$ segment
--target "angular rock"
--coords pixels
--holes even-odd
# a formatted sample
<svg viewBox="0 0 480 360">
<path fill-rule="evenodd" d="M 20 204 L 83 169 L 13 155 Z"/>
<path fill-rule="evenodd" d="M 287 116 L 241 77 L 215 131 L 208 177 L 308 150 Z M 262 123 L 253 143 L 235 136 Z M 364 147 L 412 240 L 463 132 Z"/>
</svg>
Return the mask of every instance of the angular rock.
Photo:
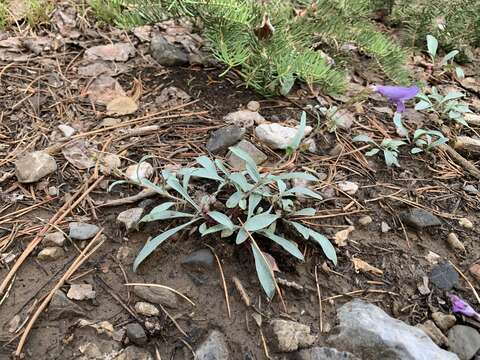
<svg viewBox="0 0 480 360">
<path fill-rule="evenodd" d="M 459 276 L 457 272 L 453 266 L 446 262 L 434 267 L 431 272 L 429 278 L 430 276 L 430 281 L 440 289 L 445 290 L 450 290 L 457 285 L 459 280 Z"/>
<path fill-rule="evenodd" d="M 366 226 L 373 222 L 373 219 L 369 216 L 368 215 L 361 217 L 358 221 L 358 223 L 362 226 Z"/>
<path fill-rule="evenodd" d="M 350 195 L 353 195 L 358 191 L 359 187 L 357 183 L 349 181 L 342 181 L 337 184 L 337 185 L 340 190 Z"/>
<path fill-rule="evenodd" d="M 337 350 L 337 349 L 326 347 L 312 347 L 312 348 L 299 351 L 295 353 L 288 357 L 288 360 L 362 360 L 351 353 Z"/>
<path fill-rule="evenodd" d="M 454 354 L 440 349 L 424 332 L 401 321 L 392 318 L 378 307 L 360 300 L 354 300 L 341 307 L 338 311 L 339 322 L 337 335 L 332 335 L 327 342 L 339 350 L 348 351 L 363 359 L 402 360 L 425 360 L 430 359 L 455 360 L 459 358 Z"/>
<path fill-rule="evenodd" d="M 75 132 L 76 130 L 70 126 L 63 124 L 62 124 L 58 126 L 58 128 L 66 138 L 70 138 Z"/>
<path fill-rule="evenodd" d="M 460 360 L 468 360 L 472 359 L 480 348 L 480 333 L 473 328 L 466 326 L 461 325 L 457 325 L 448 330 L 448 338 L 449 350 L 457 354 Z"/>
<path fill-rule="evenodd" d="M 230 359 L 229 350 L 227 342 L 224 335 L 220 332 L 216 330 L 212 330 L 205 341 L 199 346 L 195 352 L 196 358 L 198 360 L 226 360 Z"/>
<path fill-rule="evenodd" d="M 448 341 L 447 337 L 445 336 L 432 320 L 428 320 L 422 324 L 418 324 L 416 327 L 420 329 L 426 333 L 438 346 L 442 346 L 447 345 Z"/>
<path fill-rule="evenodd" d="M 110 76 L 102 74 L 95 78 L 95 79 L 89 86 L 86 92 L 90 100 L 95 102 L 99 104 L 106 105 L 111 101 L 116 98 L 122 96 L 126 96 L 126 94 L 119 82 L 115 79 Z"/>
<path fill-rule="evenodd" d="M 238 110 L 240 111 L 233 112 L 226 115 L 223 119 L 226 123 L 234 125 L 243 128 L 248 128 L 252 127 L 256 124 L 261 124 L 266 122 L 265 118 L 255 111 L 245 110 Z"/>
<path fill-rule="evenodd" d="M 158 34 L 154 34 L 152 38 L 150 46 L 151 55 L 160 65 L 169 66 L 175 66 L 188 65 L 189 61 L 187 54 L 182 51 L 181 49 L 176 46 L 171 44 L 162 36 Z"/>
<path fill-rule="evenodd" d="M 88 342 L 81 345 L 79 347 L 80 352 L 85 356 L 78 359 L 80 360 L 87 360 L 113 359 L 111 358 L 118 359 L 116 355 L 120 349 L 120 345 L 118 342 L 111 340 L 104 340 L 99 338 L 95 339 L 95 343 L 93 342 Z"/>
<path fill-rule="evenodd" d="M 153 174 L 154 170 L 152 165 L 149 163 L 144 161 L 138 165 L 139 164 L 129 166 L 126 170 L 124 174 L 128 177 L 127 178 L 134 182 L 140 182 L 140 178 L 141 179 L 145 178 L 146 179 L 150 178 Z"/>
<path fill-rule="evenodd" d="M 144 26 L 139 26 L 132 29 L 133 34 L 141 41 L 144 42 L 150 41 L 152 29 L 152 26 L 148 25 L 142 25 Z"/>
<path fill-rule="evenodd" d="M 480 282 L 480 264 L 474 264 L 470 266 L 469 271 L 475 279 L 479 282 Z"/>
<path fill-rule="evenodd" d="M 84 58 L 89 61 L 101 60 L 108 61 L 117 61 L 124 62 L 128 60 L 131 56 L 135 55 L 135 48 L 129 43 L 118 43 L 114 44 L 95 46 L 90 48 L 85 51 Z"/>
<path fill-rule="evenodd" d="M 135 322 L 131 323 L 126 326 L 126 333 L 129 340 L 133 343 L 137 345 L 143 345 L 147 343 L 148 339 L 144 329 L 143 328 L 139 323 Z"/>
<path fill-rule="evenodd" d="M 403 222 L 407 225 L 416 229 L 420 230 L 428 227 L 439 226 L 442 224 L 440 220 L 436 216 L 425 210 L 421 209 L 414 208 L 407 211 L 400 212 L 400 217 Z"/>
<path fill-rule="evenodd" d="M 61 247 L 55 246 L 51 246 L 53 247 L 47 247 L 43 249 L 38 253 L 37 258 L 42 261 L 54 261 L 58 259 L 63 257 L 65 255 L 65 251 Z"/>
<path fill-rule="evenodd" d="M 145 349 L 137 347 L 138 346 L 131 345 L 126 348 L 121 354 L 116 357 L 115 356 L 115 360 L 154 360 L 154 359 L 150 353 Z"/>
<path fill-rule="evenodd" d="M 315 336 L 310 334 L 311 330 L 309 326 L 293 321 L 275 319 L 270 322 L 272 332 L 272 336 L 275 348 L 280 352 L 289 352 L 308 347 L 312 345 L 316 340 Z"/>
<path fill-rule="evenodd" d="M 442 331 L 446 332 L 452 327 L 456 324 L 456 317 L 453 315 L 449 314 L 445 314 L 441 312 L 435 312 L 433 313 L 432 314 L 432 318 L 435 323 Z"/>
<path fill-rule="evenodd" d="M 152 304 L 145 302 L 137 302 L 135 305 L 135 310 L 140 314 L 146 316 L 158 316 L 159 314 L 159 310 Z"/>
<path fill-rule="evenodd" d="M 99 159 L 100 161 L 100 170 L 103 174 L 108 175 L 112 174 L 116 171 L 118 171 L 121 166 L 121 160 L 119 156 L 115 154 L 108 153 L 106 154 L 102 154 Z"/>
<path fill-rule="evenodd" d="M 266 161 L 268 157 L 254 145 L 248 141 L 242 139 L 236 146 L 247 153 L 254 160 L 257 165 L 259 165 Z M 245 170 L 245 161 L 240 158 L 234 154 L 230 153 L 227 159 L 228 163 L 232 166 L 233 170 L 238 171 Z"/>
<path fill-rule="evenodd" d="M 68 293 L 67 291 L 67 296 L 69 299 L 82 301 L 81 300 L 95 299 L 94 298 L 96 297 L 96 293 L 93 289 L 93 286 L 90 284 L 72 284 L 70 287 Z"/>
<path fill-rule="evenodd" d="M 217 130 L 213 132 L 207 142 L 206 147 L 208 151 L 214 154 L 220 154 L 226 152 L 230 146 L 237 144 L 242 138 L 245 133 L 245 129 L 232 125 Z"/>
<path fill-rule="evenodd" d="M 162 108 L 168 108 L 177 106 L 187 102 L 191 99 L 190 95 L 184 91 L 174 86 L 171 86 L 166 88 L 161 91 L 159 96 L 155 100 L 156 105 Z"/>
<path fill-rule="evenodd" d="M 473 224 L 469 219 L 465 218 L 461 218 L 459 221 L 459 225 L 467 229 L 471 229 L 473 228 Z"/>
<path fill-rule="evenodd" d="M 134 229 L 140 220 L 141 220 L 144 210 L 143 208 L 137 207 L 139 208 L 134 208 L 126 210 L 120 213 L 117 218 L 117 221 L 123 224 L 125 227 L 127 231 Z"/>
<path fill-rule="evenodd" d="M 71 239 L 78 240 L 87 240 L 92 238 L 98 233 L 100 229 L 98 226 L 91 224 L 80 222 L 73 222 L 69 223 L 69 236 Z"/>
<path fill-rule="evenodd" d="M 95 77 L 102 75 L 111 76 L 115 76 L 125 72 L 129 69 L 125 64 L 111 63 L 113 62 L 96 61 L 96 62 L 83 66 L 79 67 L 77 72 L 80 77 L 86 77 L 90 78 Z"/>
<path fill-rule="evenodd" d="M 59 231 L 58 232 L 50 233 L 46 235 L 42 241 L 42 244 L 48 246 L 54 246 L 63 247 L 65 242 L 65 237 L 63 233 Z"/>
<path fill-rule="evenodd" d="M 176 308 L 178 305 L 178 301 L 177 297 L 174 293 L 169 290 L 162 288 L 154 287 L 138 286 L 134 286 L 134 293 L 142 299 L 155 304 L 160 304 L 172 308 Z"/>
<path fill-rule="evenodd" d="M 44 177 L 57 170 L 57 165 L 54 158 L 48 154 L 44 152 L 40 151 L 36 151 L 25 155 L 16 160 L 15 165 L 15 174 L 17 178 L 20 183 L 31 183 L 35 182 Z"/>
<path fill-rule="evenodd" d="M 475 195 L 479 193 L 479 191 L 474 185 L 470 184 L 463 187 L 463 190 L 473 195 Z M 480 119 L 480 116 L 479 117 Z"/>
<path fill-rule="evenodd" d="M 75 317 L 84 317 L 86 314 L 84 310 L 81 307 L 70 300 L 67 297 L 61 290 L 57 290 L 52 298 L 48 307 L 48 314 L 50 319 L 53 320 Z"/>
<path fill-rule="evenodd" d="M 255 134 L 259 140 L 263 142 L 269 146 L 273 149 L 285 149 L 287 148 L 298 131 L 297 128 L 286 127 L 273 122 L 272 124 L 261 124 L 257 126 L 255 130 Z M 309 135 L 313 129 L 309 126 L 305 126 L 304 136 Z"/>
</svg>

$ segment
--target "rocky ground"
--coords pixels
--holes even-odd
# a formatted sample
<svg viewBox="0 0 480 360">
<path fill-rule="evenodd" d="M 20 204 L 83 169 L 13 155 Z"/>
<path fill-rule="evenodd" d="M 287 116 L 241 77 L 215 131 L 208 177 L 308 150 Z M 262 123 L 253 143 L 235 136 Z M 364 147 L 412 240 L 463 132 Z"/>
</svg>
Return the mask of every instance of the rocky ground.
<svg viewBox="0 0 480 360">
<path fill-rule="evenodd" d="M 478 228 L 479 182 L 452 153 L 440 151 L 413 157 L 406 149 L 400 156 L 401 168 L 387 168 L 380 157 L 364 157 L 362 145 L 351 143 L 352 136 L 366 131 L 375 138 L 396 137 L 391 106 L 377 93 L 353 102 L 372 83 L 384 80 L 367 68 L 352 71 L 348 94 L 333 99 L 299 86 L 289 97 L 265 99 L 245 89 L 233 72 L 221 79 L 221 68 L 202 51 L 203 41 L 187 24 L 168 22 L 127 31 L 95 26 L 88 16 L 60 3 L 52 15 L 51 26 L 34 34 L 11 29 L 0 32 L 0 289 L 1 358 L 16 354 L 27 359 L 249 359 L 480 359 L 480 315 L 453 313 L 449 295 L 457 295 L 477 308 L 480 304 L 476 289 L 480 282 Z M 278 266 L 277 276 L 285 307 L 277 295 L 272 302 L 267 301 L 259 285 L 249 248 L 212 236 L 202 238 L 188 231 L 166 242 L 133 273 L 132 261 L 147 239 L 165 230 L 166 223 L 137 224 L 145 213 L 165 200 L 153 193 L 125 183 L 107 191 L 113 181 L 141 176 L 155 180 L 163 169 L 175 170 L 204 154 L 225 158 L 233 168 L 241 163 L 227 148 L 237 143 L 265 168 L 279 163 L 303 109 L 308 112 L 311 129 L 301 148 L 305 150 L 281 163 L 282 169 L 313 172 L 322 181 L 305 184 L 320 193 L 324 200 L 309 202 L 319 213 L 303 221 L 327 235 L 335 245 L 339 263 L 335 267 L 316 246 L 299 242 L 306 259 L 302 264 L 275 247 L 267 248 Z M 474 63 L 465 67 L 466 81 L 438 80 L 438 88 L 464 91 L 473 112 L 480 112 L 478 65 Z M 320 127 L 315 126 L 315 104 L 344 106 L 334 133 L 320 120 Z M 410 131 L 430 122 L 431 118 L 410 108 L 403 118 Z M 418 55 L 411 63 L 415 73 L 423 75 L 425 59 Z M 475 151 L 463 154 L 475 166 Z M 478 126 L 473 125 L 468 135 L 475 137 Z M 152 158 L 138 165 L 144 155 Z"/>
</svg>

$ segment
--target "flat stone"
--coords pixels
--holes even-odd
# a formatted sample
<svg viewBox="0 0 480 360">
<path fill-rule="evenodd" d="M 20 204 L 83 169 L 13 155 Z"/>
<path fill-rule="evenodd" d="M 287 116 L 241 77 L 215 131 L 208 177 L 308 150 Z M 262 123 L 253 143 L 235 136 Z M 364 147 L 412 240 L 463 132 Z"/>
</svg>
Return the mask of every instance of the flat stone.
<svg viewBox="0 0 480 360">
<path fill-rule="evenodd" d="M 470 266 L 469 271 L 475 279 L 479 282 L 480 282 L 480 264 L 474 264 Z"/>
<path fill-rule="evenodd" d="M 366 226 L 372 223 L 373 221 L 373 219 L 369 216 L 368 215 L 361 217 L 358 221 L 358 223 L 362 226 Z"/>
<path fill-rule="evenodd" d="M 143 345 L 147 343 L 148 339 L 144 329 L 143 328 L 139 323 L 135 322 L 136 323 L 131 323 L 126 326 L 126 333 L 129 340 L 133 343 L 137 345 Z"/>
<path fill-rule="evenodd" d="M 292 354 L 287 360 L 362 360 L 349 352 L 340 351 L 336 349 L 327 347 L 312 347 L 312 348 L 301 350 Z"/>
<path fill-rule="evenodd" d="M 135 48 L 129 43 L 119 43 L 115 44 L 112 44 L 95 46 L 86 50 L 84 56 L 85 59 L 89 61 L 101 60 L 108 61 L 117 61 L 124 62 L 128 60 L 131 56 L 135 55 Z"/>
<path fill-rule="evenodd" d="M 43 249 L 38 253 L 37 258 L 42 261 L 54 261 L 65 256 L 65 252 L 62 247 L 53 246 L 51 247 L 47 247 Z"/>
<path fill-rule="evenodd" d="M 433 313 L 432 314 L 432 318 L 435 323 L 442 331 L 446 332 L 452 327 L 456 324 L 456 317 L 453 315 L 449 314 L 445 314 L 441 312 L 435 312 Z"/>
<path fill-rule="evenodd" d="M 457 354 L 460 360 L 468 360 L 472 359 L 480 348 L 480 333 L 473 328 L 467 326 L 461 325 L 457 325 L 448 330 L 448 338 L 449 350 Z"/>
<path fill-rule="evenodd" d="M 258 112 L 260 109 L 260 103 L 257 101 L 249 101 L 247 104 L 247 109 L 253 112 Z"/>
<path fill-rule="evenodd" d="M 378 307 L 360 300 L 353 300 L 340 307 L 338 313 L 339 324 L 337 328 L 338 334 L 330 336 L 326 342 L 339 350 L 348 351 L 363 359 L 402 360 L 431 360 L 435 359 L 442 360 L 457 360 L 458 358 L 455 354 L 442 350 L 422 331 L 399 320 L 392 318 Z"/>
<path fill-rule="evenodd" d="M 257 165 L 259 165 L 266 161 L 268 157 L 254 145 L 248 141 L 242 139 L 236 146 L 248 154 L 254 160 Z M 246 162 L 234 154 L 230 153 L 227 159 L 227 161 L 235 171 L 240 171 L 245 170 L 246 166 Z"/>
<path fill-rule="evenodd" d="M 208 151 L 214 154 L 220 154 L 226 152 L 228 148 L 236 144 L 241 140 L 245 133 L 245 129 L 233 125 L 221 128 L 213 132 L 207 142 L 206 147 Z"/>
<path fill-rule="evenodd" d="M 153 356 L 146 349 L 140 348 L 134 345 L 131 345 L 126 348 L 121 354 L 116 357 L 115 356 L 115 360 L 154 360 Z"/>
<path fill-rule="evenodd" d="M 137 302 L 135 305 L 135 310 L 140 314 L 146 316 L 157 316 L 159 315 L 159 311 L 154 305 L 147 302 Z"/>
<path fill-rule="evenodd" d="M 429 227 L 438 226 L 442 225 L 442 224 L 438 217 L 425 210 L 421 209 L 414 208 L 407 211 L 404 211 L 399 214 L 402 221 L 407 225 L 416 229 L 420 230 Z"/>
<path fill-rule="evenodd" d="M 456 270 L 449 263 L 445 262 L 438 265 L 433 268 L 430 274 L 430 281 L 436 286 L 440 289 L 445 290 L 450 290 L 457 285 L 459 280 L 459 276 Z"/>
<path fill-rule="evenodd" d="M 54 246 L 63 247 L 65 242 L 65 235 L 61 232 L 59 231 L 57 232 L 46 234 L 42 241 L 42 244 L 46 246 Z"/>
<path fill-rule="evenodd" d="M 428 320 L 422 324 L 418 324 L 416 327 L 420 329 L 426 333 L 434 342 L 436 344 L 439 346 L 443 346 L 447 345 L 448 341 L 447 337 L 441 331 L 432 320 Z"/>
<path fill-rule="evenodd" d="M 93 299 L 96 297 L 96 293 L 93 289 L 93 286 L 90 284 L 72 284 L 69 289 L 67 293 L 67 297 L 70 299 L 75 300 L 84 300 Z"/>
<path fill-rule="evenodd" d="M 359 189 L 359 185 L 357 183 L 349 181 L 342 181 L 337 184 L 337 185 L 340 190 L 350 195 L 354 195 L 358 190 Z"/>
<path fill-rule="evenodd" d="M 62 133 L 65 136 L 63 137 L 69 138 L 74 134 L 76 130 L 72 127 L 64 124 L 62 124 L 58 126 L 58 128 Z"/>
<path fill-rule="evenodd" d="M 258 139 L 263 142 L 269 146 L 273 149 L 287 149 L 289 145 L 299 130 L 296 128 L 286 127 L 276 123 L 272 123 L 270 124 L 262 124 L 258 125 L 255 129 L 255 134 Z M 305 126 L 304 136 L 309 135 L 313 129 L 311 126 Z"/>
<path fill-rule="evenodd" d="M 100 229 L 98 226 L 91 224 L 79 222 L 72 222 L 70 223 L 69 224 L 69 237 L 76 240 L 87 240 L 92 238 L 98 233 Z"/>
<path fill-rule="evenodd" d="M 134 208 L 126 210 L 120 213 L 117 218 L 117 221 L 123 224 L 125 227 L 127 231 L 134 229 L 137 225 L 140 220 L 141 220 L 144 210 L 143 208 L 139 207 L 138 208 Z"/>
<path fill-rule="evenodd" d="M 459 220 L 459 225 L 467 229 L 472 229 L 473 227 L 473 222 L 466 218 L 462 218 L 460 219 Z"/>
<path fill-rule="evenodd" d="M 25 155 L 16 160 L 15 165 L 15 174 L 17 178 L 20 183 L 31 183 L 35 182 L 57 170 L 57 165 L 54 158 L 48 154 L 44 152 L 40 151 L 36 151 Z"/>
<path fill-rule="evenodd" d="M 164 37 L 158 34 L 154 34 L 151 41 L 150 47 L 150 51 L 152 56 L 160 65 L 169 66 L 177 66 L 188 65 L 189 61 L 187 54 L 178 47 L 169 43 Z"/>
<path fill-rule="evenodd" d="M 216 330 L 211 331 L 206 340 L 202 343 L 200 345 L 195 352 L 196 360 L 226 360 L 230 359 L 229 350 L 227 342 L 224 335 L 220 332 Z"/>
<path fill-rule="evenodd" d="M 279 319 L 275 319 L 270 322 L 272 333 L 272 338 L 275 348 L 280 352 L 289 352 L 294 351 L 311 346 L 316 340 L 315 336 L 310 334 L 311 330 L 309 326 L 293 321 Z"/>
<path fill-rule="evenodd" d="M 227 124 L 231 124 L 237 126 L 241 128 L 248 128 L 252 127 L 256 124 L 261 124 L 266 122 L 265 118 L 256 111 L 244 110 L 238 110 L 240 111 L 233 112 L 226 115 L 223 119 Z"/>
<path fill-rule="evenodd" d="M 178 301 L 177 297 L 174 293 L 169 290 L 163 288 L 142 286 L 134 286 L 134 292 L 138 297 L 151 303 L 164 305 L 175 309 L 178 305 Z"/>
<path fill-rule="evenodd" d="M 474 185 L 470 184 L 463 187 L 463 190 L 470 194 L 475 195 L 479 193 L 479 191 Z"/>
<path fill-rule="evenodd" d="M 76 317 L 84 317 L 86 314 L 84 310 L 81 307 L 70 300 L 67 297 L 61 290 L 57 290 L 54 294 L 50 303 L 48 307 L 48 314 L 50 319 L 53 320 Z"/>
</svg>

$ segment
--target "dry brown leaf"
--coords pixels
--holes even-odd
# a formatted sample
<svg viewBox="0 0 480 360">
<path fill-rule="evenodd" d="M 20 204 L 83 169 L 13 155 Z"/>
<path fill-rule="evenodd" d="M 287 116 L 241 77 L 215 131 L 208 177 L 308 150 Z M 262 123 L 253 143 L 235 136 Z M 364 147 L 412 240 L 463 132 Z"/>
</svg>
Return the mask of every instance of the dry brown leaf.
<svg viewBox="0 0 480 360">
<path fill-rule="evenodd" d="M 116 79 L 106 75 L 101 75 L 93 81 L 85 92 L 89 97 L 92 101 L 101 104 L 107 104 L 114 99 L 121 96 L 126 96 L 126 93 Z"/>
<path fill-rule="evenodd" d="M 347 227 L 349 228 L 340 231 L 335 234 L 335 242 L 338 246 L 342 247 L 347 245 L 347 241 L 350 234 L 355 228 L 352 226 Z"/>
<path fill-rule="evenodd" d="M 358 273 L 359 271 L 372 273 L 372 274 L 376 275 L 381 276 L 383 275 L 383 271 L 375 267 L 360 259 L 356 258 L 352 258 L 352 261 L 356 272 Z"/>
<path fill-rule="evenodd" d="M 269 264 L 269 265 L 273 272 L 280 272 L 280 271 L 275 260 L 272 255 L 269 254 L 265 252 L 262 252 L 265 258 Z"/>
<path fill-rule="evenodd" d="M 70 162 L 72 165 L 81 170 L 90 168 L 95 166 L 94 156 L 92 151 L 88 148 L 87 144 L 83 141 L 76 141 L 70 145 L 63 148 L 62 153 L 68 162 Z"/>
<path fill-rule="evenodd" d="M 107 104 L 107 115 L 112 116 L 120 116 L 132 114 L 138 110 L 138 105 L 132 97 L 126 96 L 120 96 L 113 99 Z"/>
</svg>

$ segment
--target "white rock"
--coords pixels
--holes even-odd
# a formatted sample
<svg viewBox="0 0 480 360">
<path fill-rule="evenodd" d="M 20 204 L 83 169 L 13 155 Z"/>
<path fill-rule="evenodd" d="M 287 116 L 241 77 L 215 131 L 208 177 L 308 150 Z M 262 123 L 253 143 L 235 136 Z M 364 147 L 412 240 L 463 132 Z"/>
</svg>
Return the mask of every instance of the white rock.
<svg viewBox="0 0 480 360">
<path fill-rule="evenodd" d="M 59 193 L 58 188 L 54 186 L 50 186 L 48 189 L 48 195 L 53 196 L 57 196 Z"/>
<path fill-rule="evenodd" d="M 140 182 L 140 179 L 146 179 L 150 178 L 153 174 L 154 170 L 152 165 L 150 163 L 146 162 L 142 162 L 140 165 L 136 164 L 137 165 L 132 165 L 127 168 L 125 173 L 128 179 L 135 182 Z"/>
<path fill-rule="evenodd" d="M 348 181 L 342 181 L 337 184 L 338 188 L 342 191 L 350 195 L 353 195 L 358 191 L 359 187 L 356 183 Z"/>
<path fill-rule="evenodd" d="M 275 123 L 270 124 L 261 124 L 255 128 L 255 134 L 259 140 L 267 144 L 273 149 L 286 149 L 298 131 L 297 128 L 286 127 Z M 305 128 L 304 136 L 308 135 L 312 132 L 313 128 L 307 125 Z"/>
<path fill-rule="evenodd" d="M 126 210 L 120 213 L 117 218 L 117 221 L 123 224 L 127 230 L 131 230 L 135 227 L 142 217 L 144 209 L 139 207 L 138 208 L 134 208 Z"/>
<path fill-rule="evenodd" d="M 361 217 L 358 221 L 359 224 L 363 226 L 366 226 L 370 224 L 373 220 L 370 216 L 366 215 L 366 216 Z"/>
<path fill-rule="evenodd" d="M 391 229 L 391 227 L 386 222 L 382 221 L 381 226 L 381 231 L 382 233 L 386 233 L 390 231 Z"/>
<path fill-rule="evenodd" d="M 249 101 L 247 105 L 247 109 L 253 112 L 258 112 L 260 109 L 260 103 L 256 101 Z"/>
<path fill-rule="evenodd" d="M 39 260 L 46 261 L 53 261 L 58 259 L 64 256 L 65 252 L 62 248 L 55 246 L 51 247 L 47 247 L 43 249 L 38 253 L 37 257 Z"/>
<path fill-rule="evenodd" d="M 36 151 L 25 155 L 18 159 L 15 163 L 15 173 L 17 178 L 19 182 L 24 183 L 31 183 L 35 182 L 53 172 L 57 170 L 57 165 L 54 158 L 48 154 L 44 152 L 40 151 Z"/>
<path fill-rule="evenodd" d="M 58 126 L 58 128 L 63 134 L 66 138 L 70 138 L 75 132 L 76 130 L 68 125 L 62 124 Z"/>
<path fill-rule="evenodd" d="M 242 110 L 234 112 L 228 114 L 223 118 L 226 123 L 235 125 L 241 128 L 249 128 L 256 124 L 261 124 L 265 122 L 265 119 L 258 112 L 247 110 Z"/>
<path fill-rule="evenodd" d="M 93 289 L 92 285 L 90 284 L 72 284 L 67 294 L 67 298 L 74 300 L 80 300 L 93 299 L 96 297 L 96 293 Z"/>
<path fill-rule="evenodd" d="M 50 233 L 46 235 L 42 241 L 42 245 L 43 244 L 47 246 L 54 246 L 63 247 L 65 242 L 65 237 L 63 233 L 59 231 L 58 232 Z"/>
<path fill-rule="evenodd" d="M 154 305 L 147 302 L 137 302 L 135 305 L 135 310 L 140 314 L 146 316 L 157 316 L 159 315 L 159 311 Z"/>
<path fill-rule="evenodd" d="M 459 225 L 463 227 L 468 229 L 472 229 L 473 228 L 473 224 L 469 219 L 465 218 L 461 218 L 459 221 Z"/>
</svg>

